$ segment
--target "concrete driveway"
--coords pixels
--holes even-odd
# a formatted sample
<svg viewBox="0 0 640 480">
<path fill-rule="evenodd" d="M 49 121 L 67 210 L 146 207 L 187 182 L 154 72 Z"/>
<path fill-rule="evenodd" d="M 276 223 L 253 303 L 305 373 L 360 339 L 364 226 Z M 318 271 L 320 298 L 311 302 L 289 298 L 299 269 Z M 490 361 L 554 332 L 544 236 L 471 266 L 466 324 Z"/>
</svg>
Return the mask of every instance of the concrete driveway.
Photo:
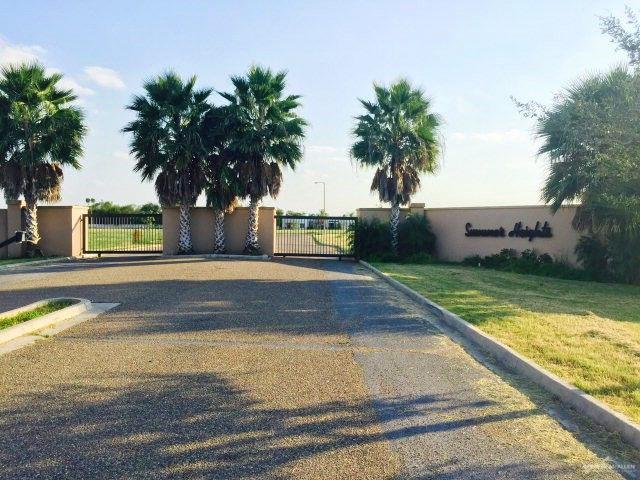
<svg viewBox="0 0 640 480">
<path fill-rule="evenodd" d="M 7 310 L 45 297 L 76 296 L 99 302 L 118 302 L 122 305 L 99 317 L 31 346 L 0 356 L 0 478 L 319 478 L 344 479 L 409 478 L 413 479 L 476 478 L 616 478 L 633 476 L 638 455 L 601 430 L 569 413 L 543 393 L 504 372 L 481 365 L 440 331 L 434 319 L 351 261 L 293 260 L 267 262 L 217 261 L 194 258 L 141 258 L 79 262 L 45 267 L 26 267 L 0 274 L 0 310 Z"/>
</svg>

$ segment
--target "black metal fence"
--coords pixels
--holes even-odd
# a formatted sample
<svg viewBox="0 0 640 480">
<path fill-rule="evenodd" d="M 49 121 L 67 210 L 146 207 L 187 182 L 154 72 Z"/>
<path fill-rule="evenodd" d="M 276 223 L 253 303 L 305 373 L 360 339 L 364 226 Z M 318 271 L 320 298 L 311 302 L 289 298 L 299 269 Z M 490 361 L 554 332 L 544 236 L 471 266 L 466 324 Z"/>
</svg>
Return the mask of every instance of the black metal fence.
<svg viewBox="0 0 640 480">
<path fill-rule="evenodd" d="M 102 215 L 85 214 L 83 218 L 83 249 L 85 253 L 161 253 L 163 245 L 162 220 L 162 214 L 114 214 Z"/>
<path fill-rule="evenodd" d="M 276 220 L 276 235 L 275 256 L 304 256 L 353 257 L 354 236 L 357 217 L 326 217 L 277 215 Z"/>
</svg>

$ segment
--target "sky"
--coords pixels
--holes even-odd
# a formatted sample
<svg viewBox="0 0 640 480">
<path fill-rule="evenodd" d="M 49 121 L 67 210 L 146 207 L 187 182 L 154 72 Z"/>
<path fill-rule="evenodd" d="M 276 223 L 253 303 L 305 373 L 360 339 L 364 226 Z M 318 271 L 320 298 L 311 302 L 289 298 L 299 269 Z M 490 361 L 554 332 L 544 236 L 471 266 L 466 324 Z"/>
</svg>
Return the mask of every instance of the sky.
<svg viewBox="0 0 640 480">
<path fill-rule="evenodd" d="M 355 211 L 357 207 L 380 206 L 377 196 L 369 191 L 373 171 L 355 165 L 348 156 L 355 116 L 362 112 L 358 98 L 373 99 L 373 82 L 387 84 L 403 76 L 425 91 L 444 122 L 440 132 L 444 148 L 437 175 L 423 175 L 421 189 L 412 200 L 431 207 L 539 204 L 546 168 L 546 158 L 537 156 L 532 121 L 521 116 L 510 97 L 549 104 L 554 94 L 589 73 L 605 70 L 624 61 L 624 56 L 600 31 L 598 15 L 623 15 L 624 2 L 591 0 L 447 1 L 178 1 L 4 1 L 0 13 L 0 64 L 36 59 L 65 75 L 63 82 L 77 93 L 89 127 L 81 171 L 66 170 L 61 204 L 84 204 L 86 198 L 138 204 L 156 200 L 152 184 L 140 181 L 128 150 L 129 137 L 120 130 L 133 116 L 124 108 L 141 89 L 143 81 L 168 70 L 198 78 L 198 85 L 229 92 L 231 75 L 244 74 L 252 63 L 287 71 L 287 92 L 302 95 L 301 115 L 310 123 L 304 144 L 304 158 L 295 171 L 286 171 L 282 191 L 277 199 L 265 198 L 263 204 L 288 210 L 316 212 L 322 207 L 322 186 L 313 182 L 326 182 L 326 210 L 337 215 Z M 634 9 L 640 8 L 640 0 L 625 2 Z M 213 103 L 225 103 L 215 93 Z"/>
</svg>

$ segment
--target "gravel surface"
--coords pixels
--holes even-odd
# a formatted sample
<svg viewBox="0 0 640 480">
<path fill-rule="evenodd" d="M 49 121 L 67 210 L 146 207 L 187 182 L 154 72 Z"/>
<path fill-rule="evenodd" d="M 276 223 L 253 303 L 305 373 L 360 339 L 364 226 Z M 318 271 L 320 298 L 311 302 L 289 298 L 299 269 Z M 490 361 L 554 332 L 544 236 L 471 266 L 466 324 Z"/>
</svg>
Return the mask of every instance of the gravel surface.
<svg viewBox="0 0 640 480">
<path fill-rule="evenodd" d="M 0 275 L 0 310 L 7 310 L 45 297 L 72 296 L 99 302 L 120 302 L 120 307 L 58 335 L 0 357 L 0 478 L 333 478 L 338 479 L 419 478 L 618 478 L 604 457 L 627 454 L 607 451 L 608 438 L 569 416 L 564 428 L 539 405 L 548 400 L 492 373 L 441 333 L 419 309 L 352 262 L 293 260 L 266 262 L 168 258 L 105 259 L 43 267 L 26 267 Z"/>
</svg>

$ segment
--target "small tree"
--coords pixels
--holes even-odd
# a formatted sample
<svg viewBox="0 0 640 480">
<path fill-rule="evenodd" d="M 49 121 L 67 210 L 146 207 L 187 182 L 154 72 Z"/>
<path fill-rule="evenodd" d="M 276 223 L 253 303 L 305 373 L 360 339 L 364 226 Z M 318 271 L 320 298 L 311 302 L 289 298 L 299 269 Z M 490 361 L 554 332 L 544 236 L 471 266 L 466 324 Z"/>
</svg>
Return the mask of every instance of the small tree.
<svg viewBox="0 0 640 480">
<path fill-rule="evenodd" d="M 132 102 L 127 108 L 136 113 L 136 119 L 125 126 L 123 132 L 132 133 L 131 152 L 136 158 L 135 171 L 140 172 L 143 180 L 149 181 L 155 179 L 156 192 L 162 205 L 179 205 L 179 230 L 178 253 L 187 254 L 193 251 L 191 233 L 190 207 L 194 205 L 204 186 L 204 164 L 208 153 L 203 138 L 203 128 L 205 116 L 211 107 L 207 101 L 211 89 L 195 90 L 196 76 L 185 82 L 176 74 L 169 72 L 144 83 L 145 96 L 135 96 Z"/>
<path fill-rule="evenodd" d="M 439 116 L 431 111 L 430 101 L 426 98 L 422 90 L 413 88 L 408 81 L 403 79 L 387 87 L 373 85 L 376 97 L 375 102 L 360 100 L 367 113 L 358 117 L 354 133 L 356 140 L 351 149 L 352 157 L 363 165 L 377 167 L 371 186 L 371 191 L 377 191 L 380 200 L 391 204 L 390 228 L 391 232 L 391 247 L 394 254 L 398 252 L 398 230 L 400 206 L 409 203 L 412 195 L 417 192 L 420 186 L 420 173 L 435 173 L 440 147 L 438 138 Z"/>
<path fill-rule="evenodd" d="M 59 200 L 64 166 L 69 166 L 75 169 L 80 169 L 79 160 L 82 154 L 82 141 L 86 131 L 82 111 L 71 103 L 77 98 L 71 90 L 60 88 L 59 83 L 63 76 L 57 73 L 47 74 L 44 67 L 36 62 L 4 67 L 0 73 L 0 186 L 7 200 L 16 200 L 23 195 L 26 205 L 25 227 L 26 233 L 26 255 L 42 255 L 38 245 L 40 239 L 37 216 L 37 202 L 54 202 Z"/>
</svg>

